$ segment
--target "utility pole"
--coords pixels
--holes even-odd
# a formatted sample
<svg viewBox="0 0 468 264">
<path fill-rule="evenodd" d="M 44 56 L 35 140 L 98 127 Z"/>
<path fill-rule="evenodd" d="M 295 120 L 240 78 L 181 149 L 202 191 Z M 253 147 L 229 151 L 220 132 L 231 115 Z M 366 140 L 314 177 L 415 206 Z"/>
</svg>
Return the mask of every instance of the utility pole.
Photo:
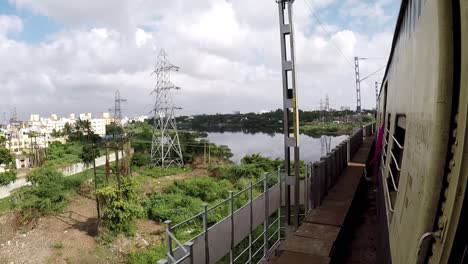
<svg viewBox="0 0 468 264">
<path fill-rule="evenodd" d="M 380 71 L 386 68 L 386 66 L 384 66 L 380 68 L 376 71 L 369 75 L 363 78 L 360 77 L 360 70 L 359 61 L 362 60 L 379 60 L 382 58 L 365 58 L 355 57 L 355 66 L 356 84 L 357 104 L 356 111 L 359 112 L 361 111 L 361 89 L 360 84 L 367 79 L 375 75 Z"/>
<path fill-rule="evenodd" d="M 324 112 L 324 106 L 323 101 L 324 100 L 320 99 L 320 121 L 323 122 L 324 122 L 324 115 L 323 110 Z"/>
<path fill-rule="evenodd" d="M 156 67 L 154 73 L 157 78 L 156 88 L 152 91 L 155 93 L 155 102 L 153 110 L 154 115 L 153 117 L 154 127 L 152 141 L 151 158 L 151 162 L 153 166 L 167 167 L 173 164 L 180 166 L 184 165 L 183 157 L 178 134 L 175 116 L 175 110 L 179 110 L 180 108 L 175 106 L 172 101 L 172 90 L 180 90 L 180 88 L 173 85 L 170 80 L 170 71 L 179 71 L 179 67 L 172 65 L 168 60 L 166 52 L 162 49 L 158 54 Z"/>
<path fill-rule="evenodd" d="M 361 111 L 361 93 L 360 82 L 361 84 L 360 76 L 359 61 L 359 57 L 355 57 L 355 67 L 356 85 L 356 90 L 357 102 L 356 111 L 359 112 Z"/>
<path fill-rule="evenodd" d="M 293 21 L 293 6 L 294 0 L 276 0 L 279 10 L 280 33 L 281 47 L 282 81 L 283 91 L 283 116 L 285 167 L 286 191 L 287 225 L 293 224 L 296 230 L 299 224 L 299 127 L 298 104 L 296 86 L 295 57 Z M 292 219 L 291 206 L 292 208 L 291 197 L 291 187 L 294 187 L 294 219 Z M 291 147 L 294 152 L 294 168 L 292 168 L 291 155 Z"/>
</svg>

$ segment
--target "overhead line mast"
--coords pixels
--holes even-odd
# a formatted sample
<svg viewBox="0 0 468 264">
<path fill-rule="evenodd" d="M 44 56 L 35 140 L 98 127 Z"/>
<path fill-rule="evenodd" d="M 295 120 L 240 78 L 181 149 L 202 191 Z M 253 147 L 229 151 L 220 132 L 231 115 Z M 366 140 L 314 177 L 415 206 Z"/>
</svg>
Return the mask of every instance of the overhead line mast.
<svg viewBox="0 0 468 264">
<path fill-rule="evenodd" d="M 276 0 L 279 10 L 282 69 L 283 103 L 283 118 L 284 140 L 285 168 L 286 190 L 287 225 L 293 224 L 296 229 L 299 224 L 299 125 L 298 104 L 296 86 L 295 56 L 294 43 L 293 16 L 293 6 L 294 0 Z M 294 213 L 291 212 L 291 186 L 294 187 Z M 291 149 L 293 149 L 294 157 L 294 163 L 291 162 Z M 295 219 L 291 219 L 292 214 Z"/>
</svg>

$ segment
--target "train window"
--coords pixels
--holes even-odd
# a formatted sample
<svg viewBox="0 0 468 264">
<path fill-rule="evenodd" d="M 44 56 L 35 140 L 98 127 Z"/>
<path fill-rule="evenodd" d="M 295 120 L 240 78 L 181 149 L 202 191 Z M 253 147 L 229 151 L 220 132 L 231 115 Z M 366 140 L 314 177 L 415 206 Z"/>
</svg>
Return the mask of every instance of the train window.
<svg viewBox="0 0 468 264">
<path fill-rule="evenodd" d="M 396 122 L 394 132 L 392 136 L 392 140 L 393 144 L 391 149 L 388 155 L 389 157 L 389 163 L 388 167 L 389 171 L 389 177 L 387 178 L 387 182 L 390 192 L 390 198 L 393 205 L 396 199 L 396 194 L 398 190 L 403 154 L 405 142 L 406 128 L 406 117 L 403 115 L 398 115 L 396 118 Z"/>
</svg>

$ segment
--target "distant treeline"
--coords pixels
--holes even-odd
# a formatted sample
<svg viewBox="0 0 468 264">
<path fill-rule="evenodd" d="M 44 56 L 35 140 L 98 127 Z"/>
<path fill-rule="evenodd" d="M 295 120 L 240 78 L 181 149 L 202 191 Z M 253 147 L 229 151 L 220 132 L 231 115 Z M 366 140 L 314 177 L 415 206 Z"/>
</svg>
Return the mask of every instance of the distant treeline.
<svg viewBox="0 0 468 264">
<path fill-rule="evenodd" d="M 226 114 L 196 115 L 192 116 L 183 116 L 177 117 L 177 123 L 179 128 L 184 129 L 190 129 L 209 132 L 230 131 L 243 131 L 248 133 L 263 132 L 281 132 L 283 128 L 282 122 L 283 118 L 283 110 L 279 109 L 274 111 L 257 114 L 258 113 Z M 375 111 L 363 111 L 359 119 L 354 111 L 337 111 L 333 110 L 329 111 L 305 111 L 299 110 L 300 125 L 315 122 L 331 122 L 336 121 L 352 123 L 359 120 L 366 123 L 366 119 L 372 120 Z M 152 119 L 147 121 L 152 124 Z"/>
</svg>

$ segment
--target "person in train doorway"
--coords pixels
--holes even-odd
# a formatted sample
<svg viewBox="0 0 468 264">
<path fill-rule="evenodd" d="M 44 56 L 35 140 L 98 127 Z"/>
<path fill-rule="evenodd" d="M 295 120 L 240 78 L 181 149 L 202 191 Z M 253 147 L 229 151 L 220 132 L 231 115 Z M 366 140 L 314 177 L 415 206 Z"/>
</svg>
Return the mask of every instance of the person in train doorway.
<svg viewBox="0 0 468 264">
<path fill-rule="evenodd" d="M 370 163 L 370 164 L 375 167 L 373 180 L 375 184 L 378 184 L 379 169 L 380 165 L 381 158 L 384 133 L 385 130 L 384 125 L 381 125 L 378 132 L 377 136 L 376 145 L 375 149 L 374 156 Z"/>
</svg>

